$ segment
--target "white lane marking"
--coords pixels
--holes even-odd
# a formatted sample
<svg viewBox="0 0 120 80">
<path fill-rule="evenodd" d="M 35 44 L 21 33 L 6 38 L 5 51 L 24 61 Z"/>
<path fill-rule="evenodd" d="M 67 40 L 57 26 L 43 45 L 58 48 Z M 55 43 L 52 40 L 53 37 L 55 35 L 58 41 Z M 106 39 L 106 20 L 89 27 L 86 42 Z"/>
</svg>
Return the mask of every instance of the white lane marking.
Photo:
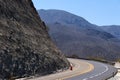
<svg viewBox="0 0 120 80">
<path fill-rule="evenodd" d="M 88 80 L 88 79 L 96 77 L 101 75 L 108 71 L 108 66 L 107 66 L 103 64 L 101 64 L 105 67 L 105 71 L 102 72 L 91 76 L 83 79 L 84 80 Z"/>
</svg>

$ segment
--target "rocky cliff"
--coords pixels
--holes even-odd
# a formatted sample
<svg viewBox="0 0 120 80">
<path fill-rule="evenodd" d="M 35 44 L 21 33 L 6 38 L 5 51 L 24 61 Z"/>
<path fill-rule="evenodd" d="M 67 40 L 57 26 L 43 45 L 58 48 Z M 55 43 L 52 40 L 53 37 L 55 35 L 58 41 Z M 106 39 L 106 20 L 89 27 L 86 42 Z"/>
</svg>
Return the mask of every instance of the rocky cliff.
<svg viewBox="0 0 120 80">
<path fill-rule="evenodd" d="M 44 23 L 45 22 L 42 22 L 37 13 L 35 9 L 31 0 L 0 0 L 0 79 L 6 79 L 24 77 L 29 76 L 37 74 L 42 75 L 50 73 L 59 69 L 63 69 L 67 68 L 69 64 L 65 57 L 61 53 L 51 41 L 51 40 L 47 32 L 47 28 Z"/>
</svg>

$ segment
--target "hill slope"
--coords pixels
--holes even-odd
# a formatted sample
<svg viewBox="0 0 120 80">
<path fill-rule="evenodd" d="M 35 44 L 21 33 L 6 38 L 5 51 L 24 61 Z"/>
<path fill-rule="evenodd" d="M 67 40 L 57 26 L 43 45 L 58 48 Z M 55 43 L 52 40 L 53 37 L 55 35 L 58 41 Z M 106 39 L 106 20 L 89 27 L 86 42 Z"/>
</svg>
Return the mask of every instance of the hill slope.
<svg viewBox="0 0 120 80">
<path fill-rule="evenodd" d="M 120 39 L 120 26 L 114 25 L 110 25 L 112 26 L 100 26 L 101 28 L 107 32 L 108 32 Z"/>
<path fill-rule="evenodd" d="M 64 11 L 58 10 L 38 10 L 38 12 L 41 16 L 42 19 L 46 22 L 48 27 L 49 27 L 49 33 L 53 40 L 56 44 L 65 54 L 69 56 L 73 54 L 75 54 L 80 57 L 83 58 L 100 58 L 112 61 L 112 60 L 116 60 L 120 58 L 119 47 L 120 49 L 120 41 L 115 37 L 109 33 L 106 32 L 100 28 L 96 25 L 94 25 L 90 23 L 84 19 L 80 17 Z"/>
<path fill-rule="evenodd" d="M 31 0 L 0 0 L 0 78 L 1 80 L 6 79 L 22 77 L 29 76 L 37 74 L 42 75 L 50 73 L 59 69 L 63 69 L 68 68 L 69 63 L 68 63 L 67 59 L 66 59 L 51 41 L 50 37 L 48 36 L 47 29 L 45 25 L 41 20 L 38 15 L 35 9 Z"/>
</svg>

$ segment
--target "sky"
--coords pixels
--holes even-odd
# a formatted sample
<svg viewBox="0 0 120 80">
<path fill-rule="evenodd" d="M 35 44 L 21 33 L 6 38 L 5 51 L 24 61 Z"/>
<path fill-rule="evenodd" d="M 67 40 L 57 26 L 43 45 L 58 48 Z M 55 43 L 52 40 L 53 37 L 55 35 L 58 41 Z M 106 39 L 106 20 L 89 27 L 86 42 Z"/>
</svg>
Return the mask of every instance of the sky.
<svg viewBox="0 0 120 80">
<path fill-rule="evenodd" d="M 53 9 L 64 10 L 71 13 L 75 14 L 82 17 L 91 23 L 94 24 L 101 26 L 104 25 L 120 25 L 120 0 L 32 0 L 37 10 L 40 9 Z"/>
</svg>

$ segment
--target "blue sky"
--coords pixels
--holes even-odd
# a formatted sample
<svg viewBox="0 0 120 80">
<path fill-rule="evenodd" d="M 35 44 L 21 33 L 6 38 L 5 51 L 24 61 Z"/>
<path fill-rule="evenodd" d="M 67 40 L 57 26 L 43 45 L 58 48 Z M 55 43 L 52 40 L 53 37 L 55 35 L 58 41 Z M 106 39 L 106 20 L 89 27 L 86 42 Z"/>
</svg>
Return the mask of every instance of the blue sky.
<svg viewBox="0 0 120 80">
<path fill-rule="evenodd" d="M 84 18 L 90 22 L 97 25 L 120 25 L 120 0 L 32 0 L 36 9 L 55 9 L 64 10 L 69 12 L 75 14 Z"/>
</svg>

